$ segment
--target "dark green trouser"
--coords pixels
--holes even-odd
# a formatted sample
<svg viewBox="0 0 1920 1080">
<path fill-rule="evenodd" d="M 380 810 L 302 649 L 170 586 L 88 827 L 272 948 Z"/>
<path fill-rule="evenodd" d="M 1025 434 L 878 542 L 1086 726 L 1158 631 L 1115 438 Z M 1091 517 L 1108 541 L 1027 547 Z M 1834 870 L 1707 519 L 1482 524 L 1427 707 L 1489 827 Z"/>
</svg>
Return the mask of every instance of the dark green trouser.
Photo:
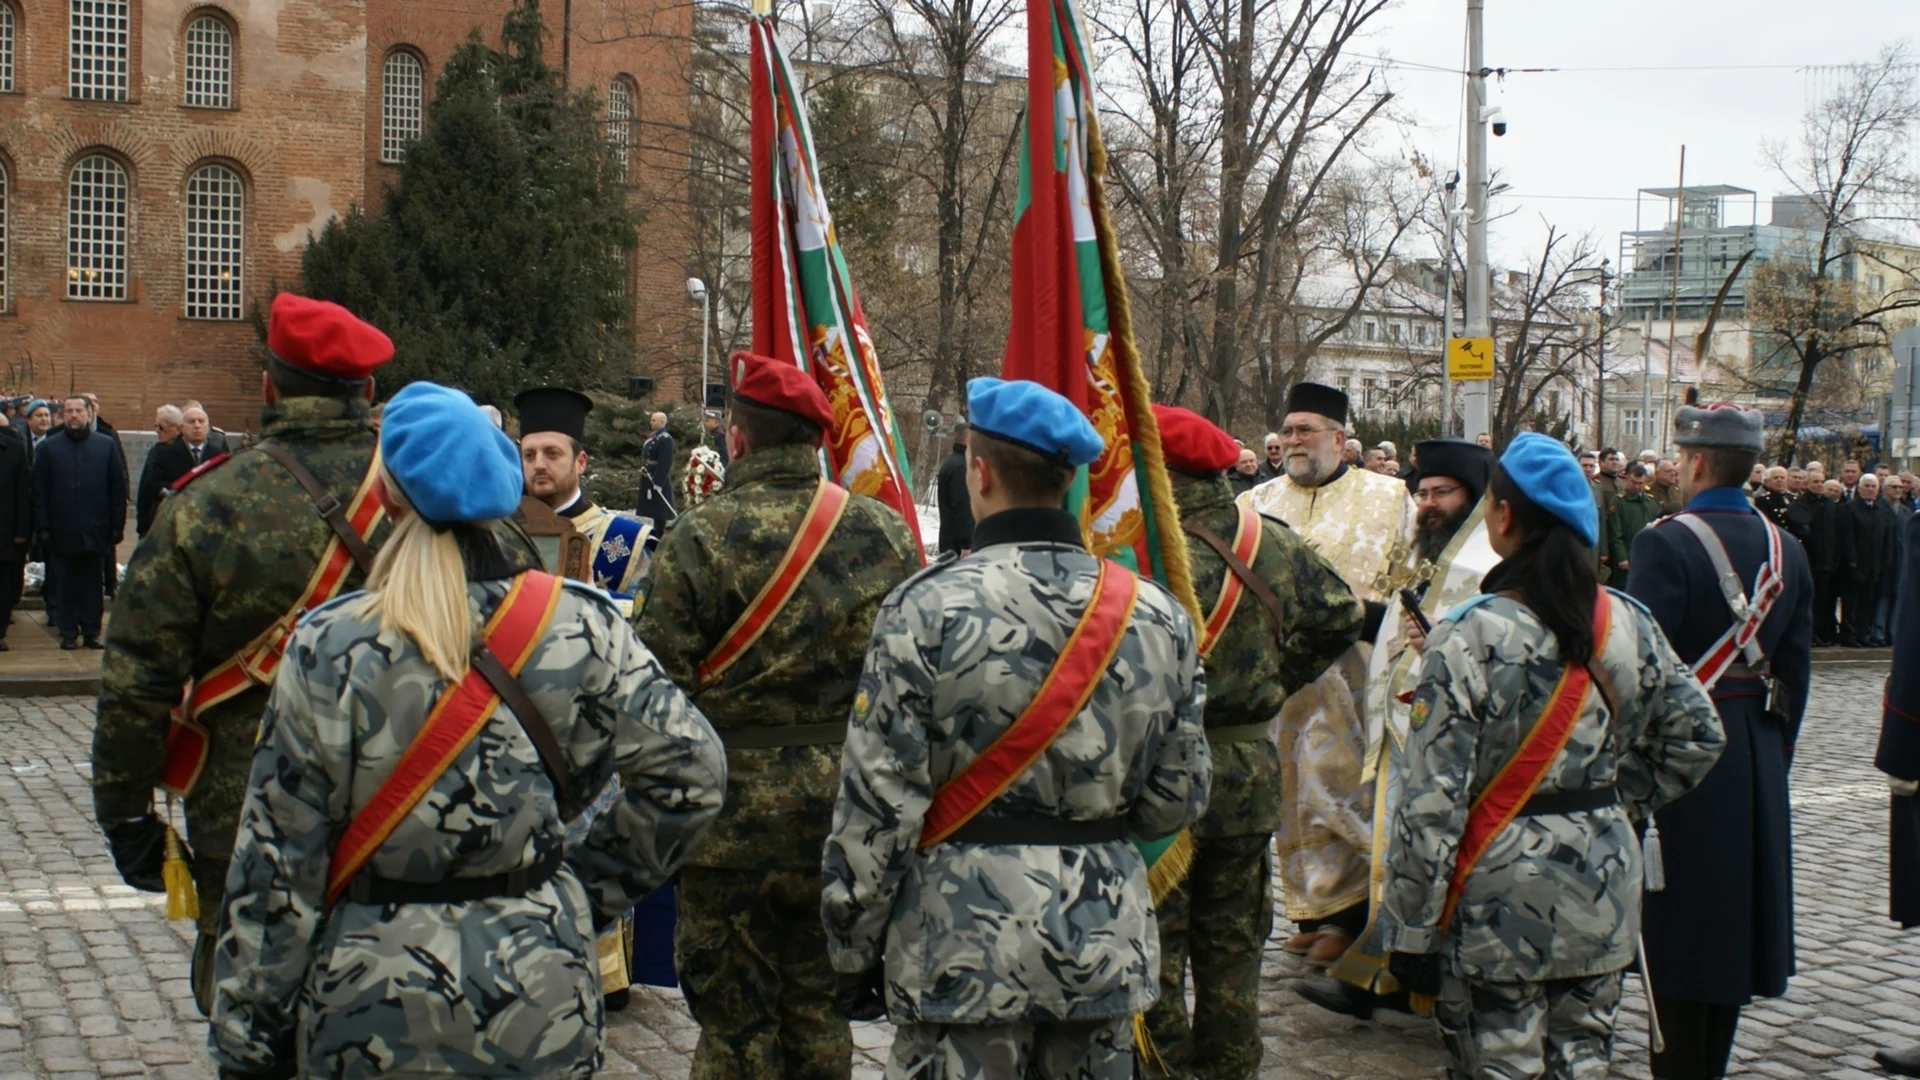
<svg viewBox="0 0 1920 1080">
<path fill-rule="evenodd" d="M 678 974 L 688 1006 L 701 1031 L 694 1053 L 691 1080 L 746 1080 L 771 1076 L 794 1080 L 847 1080 L 851 1072 L 852 1043 L 849 1024 L 834 1012 L 836 979 L 829 960 L 821 914 L 821 878 L 818 869 L 753 871 L 683 867 L 677 879 L 676 957 Z"/>
<path fill-rule="evenodd" d="M 1159 998 L 1147 1015 L 1147 1027 L 1162 1068 L 1143 1067 L 1143 1074 L 1210 1080 L 1240 1080 L 1257 1075 L 1261 1054 L 1258 997 L 1262 950 L 1272 928 L 1270 834 L 1194 840 L 1193 862 L 1184 882 L 1157 907 L 1161 956 Z M 1190 1024 L 1185 1004 L 1184 974 L 1190 962 L 1196 999 Z"/>
</svg>

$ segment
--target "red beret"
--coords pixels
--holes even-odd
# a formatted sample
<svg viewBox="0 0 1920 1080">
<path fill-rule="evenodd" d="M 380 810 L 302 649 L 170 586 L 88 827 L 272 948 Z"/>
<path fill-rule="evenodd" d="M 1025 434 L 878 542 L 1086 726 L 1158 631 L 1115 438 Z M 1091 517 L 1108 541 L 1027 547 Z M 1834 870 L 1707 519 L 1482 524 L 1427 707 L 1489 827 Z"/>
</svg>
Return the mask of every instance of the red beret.
<svg viewBox="0 0 1920 1080">
<path fill-rule="evenodd" d="M 1155 404 L 1152 408 L 1158 425 L 1164 458 L 1169 467 L 1191 474 L 1206 474 L 1220 472 L 1234 465 L 1239 460 L 1240 448 L 1232 437 L 1200 416 L 1185 408 Z"/>
<path fill-rule="evenodd" d="M 289 366 L 316 375 L 350 382 L 368 378 L 374 369 L 391 359 L 395 349 L 389 337 L 337 304 L 281 293 L 272 301 L 267 336 L 268 347 L 273 356 Z"/>
<path fill-rule="evenodd" d="M 731 355 L 734 395 L 757 405 L 798 415 L 819 426 L 824 433 L 834 428 L 834 418 L 827 398 L 812 376 L 790 363 L 740 350 Z"/>
</svg>

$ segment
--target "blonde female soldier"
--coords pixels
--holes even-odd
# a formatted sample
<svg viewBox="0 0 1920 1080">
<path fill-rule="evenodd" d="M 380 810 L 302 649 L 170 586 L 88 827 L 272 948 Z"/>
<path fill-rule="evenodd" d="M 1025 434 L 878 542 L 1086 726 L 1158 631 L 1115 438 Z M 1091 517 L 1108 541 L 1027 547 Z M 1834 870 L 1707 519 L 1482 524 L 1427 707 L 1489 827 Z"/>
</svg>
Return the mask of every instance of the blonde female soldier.
<svg viewBox="0 0 1920 1080">
<path fill-rule="evenodd" d="M 1482 595 L 1449 611 L 1429 637 L 1422 680 L 1414 694 L 1404 800 L 1394 815 L 1380 922 L 1391 971 L 1414 994 L 1433 996 L 1453 1080 L 1605 1079 L 1624 970 L 1633 958 L 1639 923 L 1642 859 L 1632 824 L 1697 785 L 1720 755 L 1725 739 L 1714 707 L 1644 608 L 1596 582 L 1597 513 L 1579 464 L 1565 446 L 1545 436 L 1523 433 L 1510 445 L 1490 479 L 1487 520 L 1490 542 L 1502 559 L 1483 579 Z"/>
<path fill-rule="evenodd" d="M 229 876 L 209 1043 L 223 1077 L 589 1077 L 598 1063 L 602 1013 L 594 933 L 670 876 L 722 807 L 726 759 L 715 733 L 630 630 L 604 592 L 543 574 L 518 546 L 498 541 L 521 492 L 521 466 L 512 444 L 463 393 L 416 382 L 388 402 L 380 437 L 386 505 L 396 524 L 363 591 L 315 610 L 293 634 L 264 718 Z M 623 796 L 577 846 L 563 850 L 566 821 L 618 774 Z"/>
</svg>

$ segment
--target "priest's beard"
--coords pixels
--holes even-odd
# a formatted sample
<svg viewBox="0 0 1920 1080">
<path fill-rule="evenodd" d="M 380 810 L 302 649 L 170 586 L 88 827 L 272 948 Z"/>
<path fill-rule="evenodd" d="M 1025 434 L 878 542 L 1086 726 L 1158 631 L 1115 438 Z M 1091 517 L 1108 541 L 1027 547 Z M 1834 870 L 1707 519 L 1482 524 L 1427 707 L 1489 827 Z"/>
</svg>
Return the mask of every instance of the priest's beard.
<svg viewBox="0 0 1920 1080">
<path fill-rule="evenodd" d="M 1304 447 L 1288 452 L 1283 463 L 1286 474 L 1297 484 L 1307 487 L 1318 487 L 1326 482 L 1341 465 L 1341 445 L 1336 442 L 1324 450 L 1316 451 Z"/>
<path fill-rule="evenodd" d="M 1428 561 L 1437 561 L 1471 510 L 1470 506 L 1464 505 L 1453 512 L 1436 508 L 1423 509 L 1417 516 L 1415 546 L 1419 558 Z"/>
</svg>

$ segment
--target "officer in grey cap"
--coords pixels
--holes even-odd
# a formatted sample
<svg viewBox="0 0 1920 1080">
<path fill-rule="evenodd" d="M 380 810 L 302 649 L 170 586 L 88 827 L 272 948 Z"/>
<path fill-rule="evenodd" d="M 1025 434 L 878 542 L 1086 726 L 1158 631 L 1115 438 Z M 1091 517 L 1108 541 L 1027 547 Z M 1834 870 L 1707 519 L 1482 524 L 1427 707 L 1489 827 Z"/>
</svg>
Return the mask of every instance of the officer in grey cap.
<svg viewBox="0 0 1920 1080">
<path fill-rule="evenodd" d="M 1764 444 L 1761 414 L 1728 405 L 1680 408 L 1675 420 L 1683 510 L 1640 533 L 1632 544 L 1629 595 L 1645 604 L 1714 700 L 1726 732 L 1726 751 L 1698 787 L 1657 812 L 1648 833 L 1649 885 L 1643 908 L 1647 961 L 1666 1051 L 1654 1055 L 1652 1073 L 1659 1080 L 1710 1080 L 1724 1075 L 1740 1009 L 1754 997 L 1782 995 L 1794 963 L 1788 770 L 1806 702 L 1810 672 L 1812 580 L 1804 550 L 1748 502 L 1743 487 Z"/>
</svg>

